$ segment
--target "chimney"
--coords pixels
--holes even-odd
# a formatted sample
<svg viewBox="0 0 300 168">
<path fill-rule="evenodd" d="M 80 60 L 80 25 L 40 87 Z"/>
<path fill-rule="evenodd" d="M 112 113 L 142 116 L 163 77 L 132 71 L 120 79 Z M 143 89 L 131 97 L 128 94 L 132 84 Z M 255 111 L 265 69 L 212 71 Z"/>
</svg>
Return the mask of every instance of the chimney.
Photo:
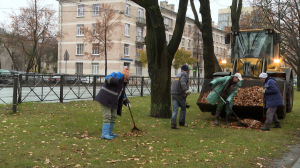
<svg viewBox="0 0 300 168">
<path fill-rule="evenodd" d="M 160 6 L 172 11 L 174 11 L 175 7 L 175 5 L 174 4 L 170 4 L 169 6 L 168 1 L 160 1 Z"/>
</svg>

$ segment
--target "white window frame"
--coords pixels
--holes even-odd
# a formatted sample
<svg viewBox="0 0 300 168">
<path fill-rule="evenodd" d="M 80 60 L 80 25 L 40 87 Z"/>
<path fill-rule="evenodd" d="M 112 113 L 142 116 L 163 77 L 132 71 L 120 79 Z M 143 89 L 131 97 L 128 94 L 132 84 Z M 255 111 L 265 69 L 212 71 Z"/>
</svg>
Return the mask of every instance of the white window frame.
<svg viewBox="0 0 300 168">
<path fill-rule="evenodd" d="M 100 4 L 93 4 L 93 15 L 95 16 L 99 16 L 100 14 Z"/>
<path fill-rule="evenodd" d="M 185 42 L 185 39 L 183 38 L 182 37 L 181 46 L 183 48 L 185 47 L 185 43 L 184 45 Z"/>
<path fill-rule="evenodd" d="M 126 4 L 126 8 L 125 13 L 126 16 L 130 16 L 130 5 L 128 4 Z"/>
<path fill-rule="evenodd" d="M 84 53 L 84 44 L 76 44 L 76 55 L 83 55 Z"/>
<path fill-rule="evenodd" d="M 124 56 L 129 56 L 129 44 L 124 44 Z"/>
<path fill-rule="evenodd" d="M 76 62 L 76 74 L 83 74 L 83 63 L 81 62 Z"/>
<path fill-rule="evenodd" d="M 125 36 L 130 36 L 130 24 L 125 23 Z"/>
<path fill-rule="evenodd" d="M 92 46 L 92 53 L 91 51 L 92 55 L 99 55 L 99 46 L 100 48 L 99 43 L 93 43 Z"/>
<path fill-rule="evenodd" d="M 190 40 L 188 38 L 188 44 L 187 48 L 190 49 Z"/>
<path fill-rule="evenodd" d="M 83 32 L 82 28 L 84 28 L 84 24 L 77 24 L 77 36 L 84 36 L 84 32 Z"/>
<path fill-rule="evenodd" d="M 136 66 L 136 75 L 141 76 L 142 76 L 142 67 L 140 66 Z"/>
<path fill-rule="evenodd" d="M 84 17 L 84 5 L 78 5 L 77 8 L 77 17 Z"/>
<path fill-rule="evenodd" d="M 143 36 L 143 32 L 141 27 L 137 27 L 137 35 L 138 37 L 142 37 Z"/>
<path fill-rule="evenodd" d="M 143 18 L 143 13 L 144 13 L 142 8 L 138 8 L 138 15 L 137 13 L 138 16 L 136 17 Z"/>
<path fill-rule="evenodd" d="M 92 71 L 91 74 L 95 74 L 95 75 L 99 74 L 99 63 L 92 63 L 91 66 Z"/>
</svg>

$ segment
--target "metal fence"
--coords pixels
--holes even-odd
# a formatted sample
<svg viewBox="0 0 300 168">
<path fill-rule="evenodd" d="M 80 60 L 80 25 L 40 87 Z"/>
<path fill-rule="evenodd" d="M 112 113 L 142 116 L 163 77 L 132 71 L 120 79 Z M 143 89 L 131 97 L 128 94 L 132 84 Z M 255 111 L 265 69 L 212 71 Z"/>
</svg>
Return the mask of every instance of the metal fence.
<svg viewBox="0 0 300 168">
<path fill-rule="evenodd" d="M 96 95 L 101 88 L 105 80 L 105 76 L 101 75 L 90 76 L 84 75 L 64 75 L 42 74 L 22 74 L 16 75 L 7 76 L 7 81 L 0 83 L 0 109 L 6 109 L 13 110 L 13 112 L 17 112 L 17 105 L 23 102 L 59 102 L 61 103 L 69 101 L 78 100 L 94 100 Z M 127 96 L 142 96 L 151 94 L 151 80 L 149 77 L 131 76 L 129 79 L 128 85 L 125 89 Z M 189 88 L 191 92 L 200 92 L 203 82 L 203 78 L 189 78 Z M 173 82 L 173 77 L 170 81 Z"/>
</svg>

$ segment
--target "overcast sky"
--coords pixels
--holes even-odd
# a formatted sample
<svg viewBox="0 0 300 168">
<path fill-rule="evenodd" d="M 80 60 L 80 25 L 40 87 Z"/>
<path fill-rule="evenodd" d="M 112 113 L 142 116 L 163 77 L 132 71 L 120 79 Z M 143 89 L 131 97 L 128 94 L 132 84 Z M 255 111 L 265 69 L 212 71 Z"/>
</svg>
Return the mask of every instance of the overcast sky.
<svg viewBox="0 0 300 168">
<path fill-rule="evenodd" d="M 1 0 L 0 11 L 0 22 L 4 22 L 7 20 L 6 17 L 7 15 L 4 13 L 11 13 L 11 11 L 15 11 L 17 12 L 20 7 L 24 7 L 28 6 L 27 0 Z M 218 10 L 226 8 L 232 4 L 232 0 L 210 0 L 211 3 L 210 3 L 212 18 L 212 19 L 217 25 L 218 17 Z M 44 4 L 51 4 L 55 7 L 54 8 L 58 10 L 58 5 L 59 7 L 57 0 L 39 0 Z M 180 0 L 167 0 L 169 4 L 174 4 L 175 6 L 175 11 L 177 12 L 179 1 Z M 187 16 L 191 18 L 194 18 L 191 10 L 190 5 L 189 5 L 187 13 Z M 198 0 L 194 0 L 197 10 L 198 10 L 200 5 Z M 160 1 L 162 0 L 158 0 Z"/>
</svg>

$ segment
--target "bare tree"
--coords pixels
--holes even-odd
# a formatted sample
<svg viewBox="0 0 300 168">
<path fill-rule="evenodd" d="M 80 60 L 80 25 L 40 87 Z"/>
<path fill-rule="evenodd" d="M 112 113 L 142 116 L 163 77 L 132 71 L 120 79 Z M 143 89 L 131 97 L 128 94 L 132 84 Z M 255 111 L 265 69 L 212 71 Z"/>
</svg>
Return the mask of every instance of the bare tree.
<svg viewBox="0 0 300 168">
<path fill-rule="evenodd" d="M 28 7 L 24 7 L 20 8 L 20 12 L 18 14 L 14 12 L 8 16 L 10 17 L 11 23 L 8 28 L 12 33 L 16 35 L 17 39 L 17 44 L 19 52 L 25 55 L 26 70 L 28 73 L 30 69 L 39 72 L 41 71 L 41 59 L 45 52 L 44 47 L 48 45 L 46 39 L 53 38 L 56 34 L 57 27 L 57 23 L 55 14 L 56 12 L 51 5 L 43 6 L 42 7 L 41 0 L 28 0 Z"/>
<path fill-rule="evenodd" d="M 217 71 L 221 71 L 222 70 L 220 66 L 214 53 L 214 48 L 212 36 L 212 22 L 210 10 L 210 1 L 208 0 L 199 0 L 200 4 L 200 11 L 202 18 L 202 23 L 200 23 L 196 9 L 194 4 L 194 0 L 190 0 L 190 2 L 195 19 L 195 23 L 198 28 L 202 33 L 203 45 L 203 50 L 204 70 L 204 78 L 208 79 L 212 79 L 213 77 L 213 73 Z"/>
<path fill-rule="evenodd" d="M 105 55 L 105 75 L 107 75 L 107 51 L 111 50 L 113 46 L 113 44 L 111 40 L 111 36 L 113 32 L 117 27 L 121 25 L 121 16 L 116 16 L 116 12 L 111 5 L 106 4 L 102 4 L 101 6 L 101 10 L 99 11 L 100 19 L 96 19 L 96 23 L 94 24 L 92 29 L 87 28 L 89 27 L 85 27 L 83 28 L 84 36 L 84 43 L 87 44 L 92 44 L 92 53 L 85 52 L 84 55 L 88 57 L 88 59 L 92 60 L 92 61 L 99 55 Z"/>
<path fill-rule="evenodd" d="M 179 5 L 178 12 L 176 18 L 176 23 L 172 38 L 167 46 L 166 40 L 164 20 L 160 11 L 158 0 L 144 1 L 146 0 L 131 0 L 134 2 L 143 7 L 146 11 L 146 20 L 147 34 L 145 39 L 148 63 L 148 69 L 151 80 L 151 108 L 150 115 L 153 117 L 171 118 L 171 100 L 170 96 L 171 76 L 171 68 L 173 59 L 176 52 L 181 41 L 182 36 L 184 28 L 187 8 L 188 0 L 180 0 Z"/>
<path fill-rule="evenodd" d="M 269 10 L 265 10 L 265 14 L 271 28 L 275 28 L 280 31 L 281 37 L 282 42 L 280 47 L 281 49 L 281 56 L 283 56 L 283 61 L 295 71 L 297 75 L 297 91 L 300 91 L 300 45 L 299 41 L 300 37 L 300 14 L 299 1 L 295 0 L 271 0 L 267 1 L 263 0 L 258 0 L 254 5 L 264 11 L 265 8 Z"/>
</svg>

